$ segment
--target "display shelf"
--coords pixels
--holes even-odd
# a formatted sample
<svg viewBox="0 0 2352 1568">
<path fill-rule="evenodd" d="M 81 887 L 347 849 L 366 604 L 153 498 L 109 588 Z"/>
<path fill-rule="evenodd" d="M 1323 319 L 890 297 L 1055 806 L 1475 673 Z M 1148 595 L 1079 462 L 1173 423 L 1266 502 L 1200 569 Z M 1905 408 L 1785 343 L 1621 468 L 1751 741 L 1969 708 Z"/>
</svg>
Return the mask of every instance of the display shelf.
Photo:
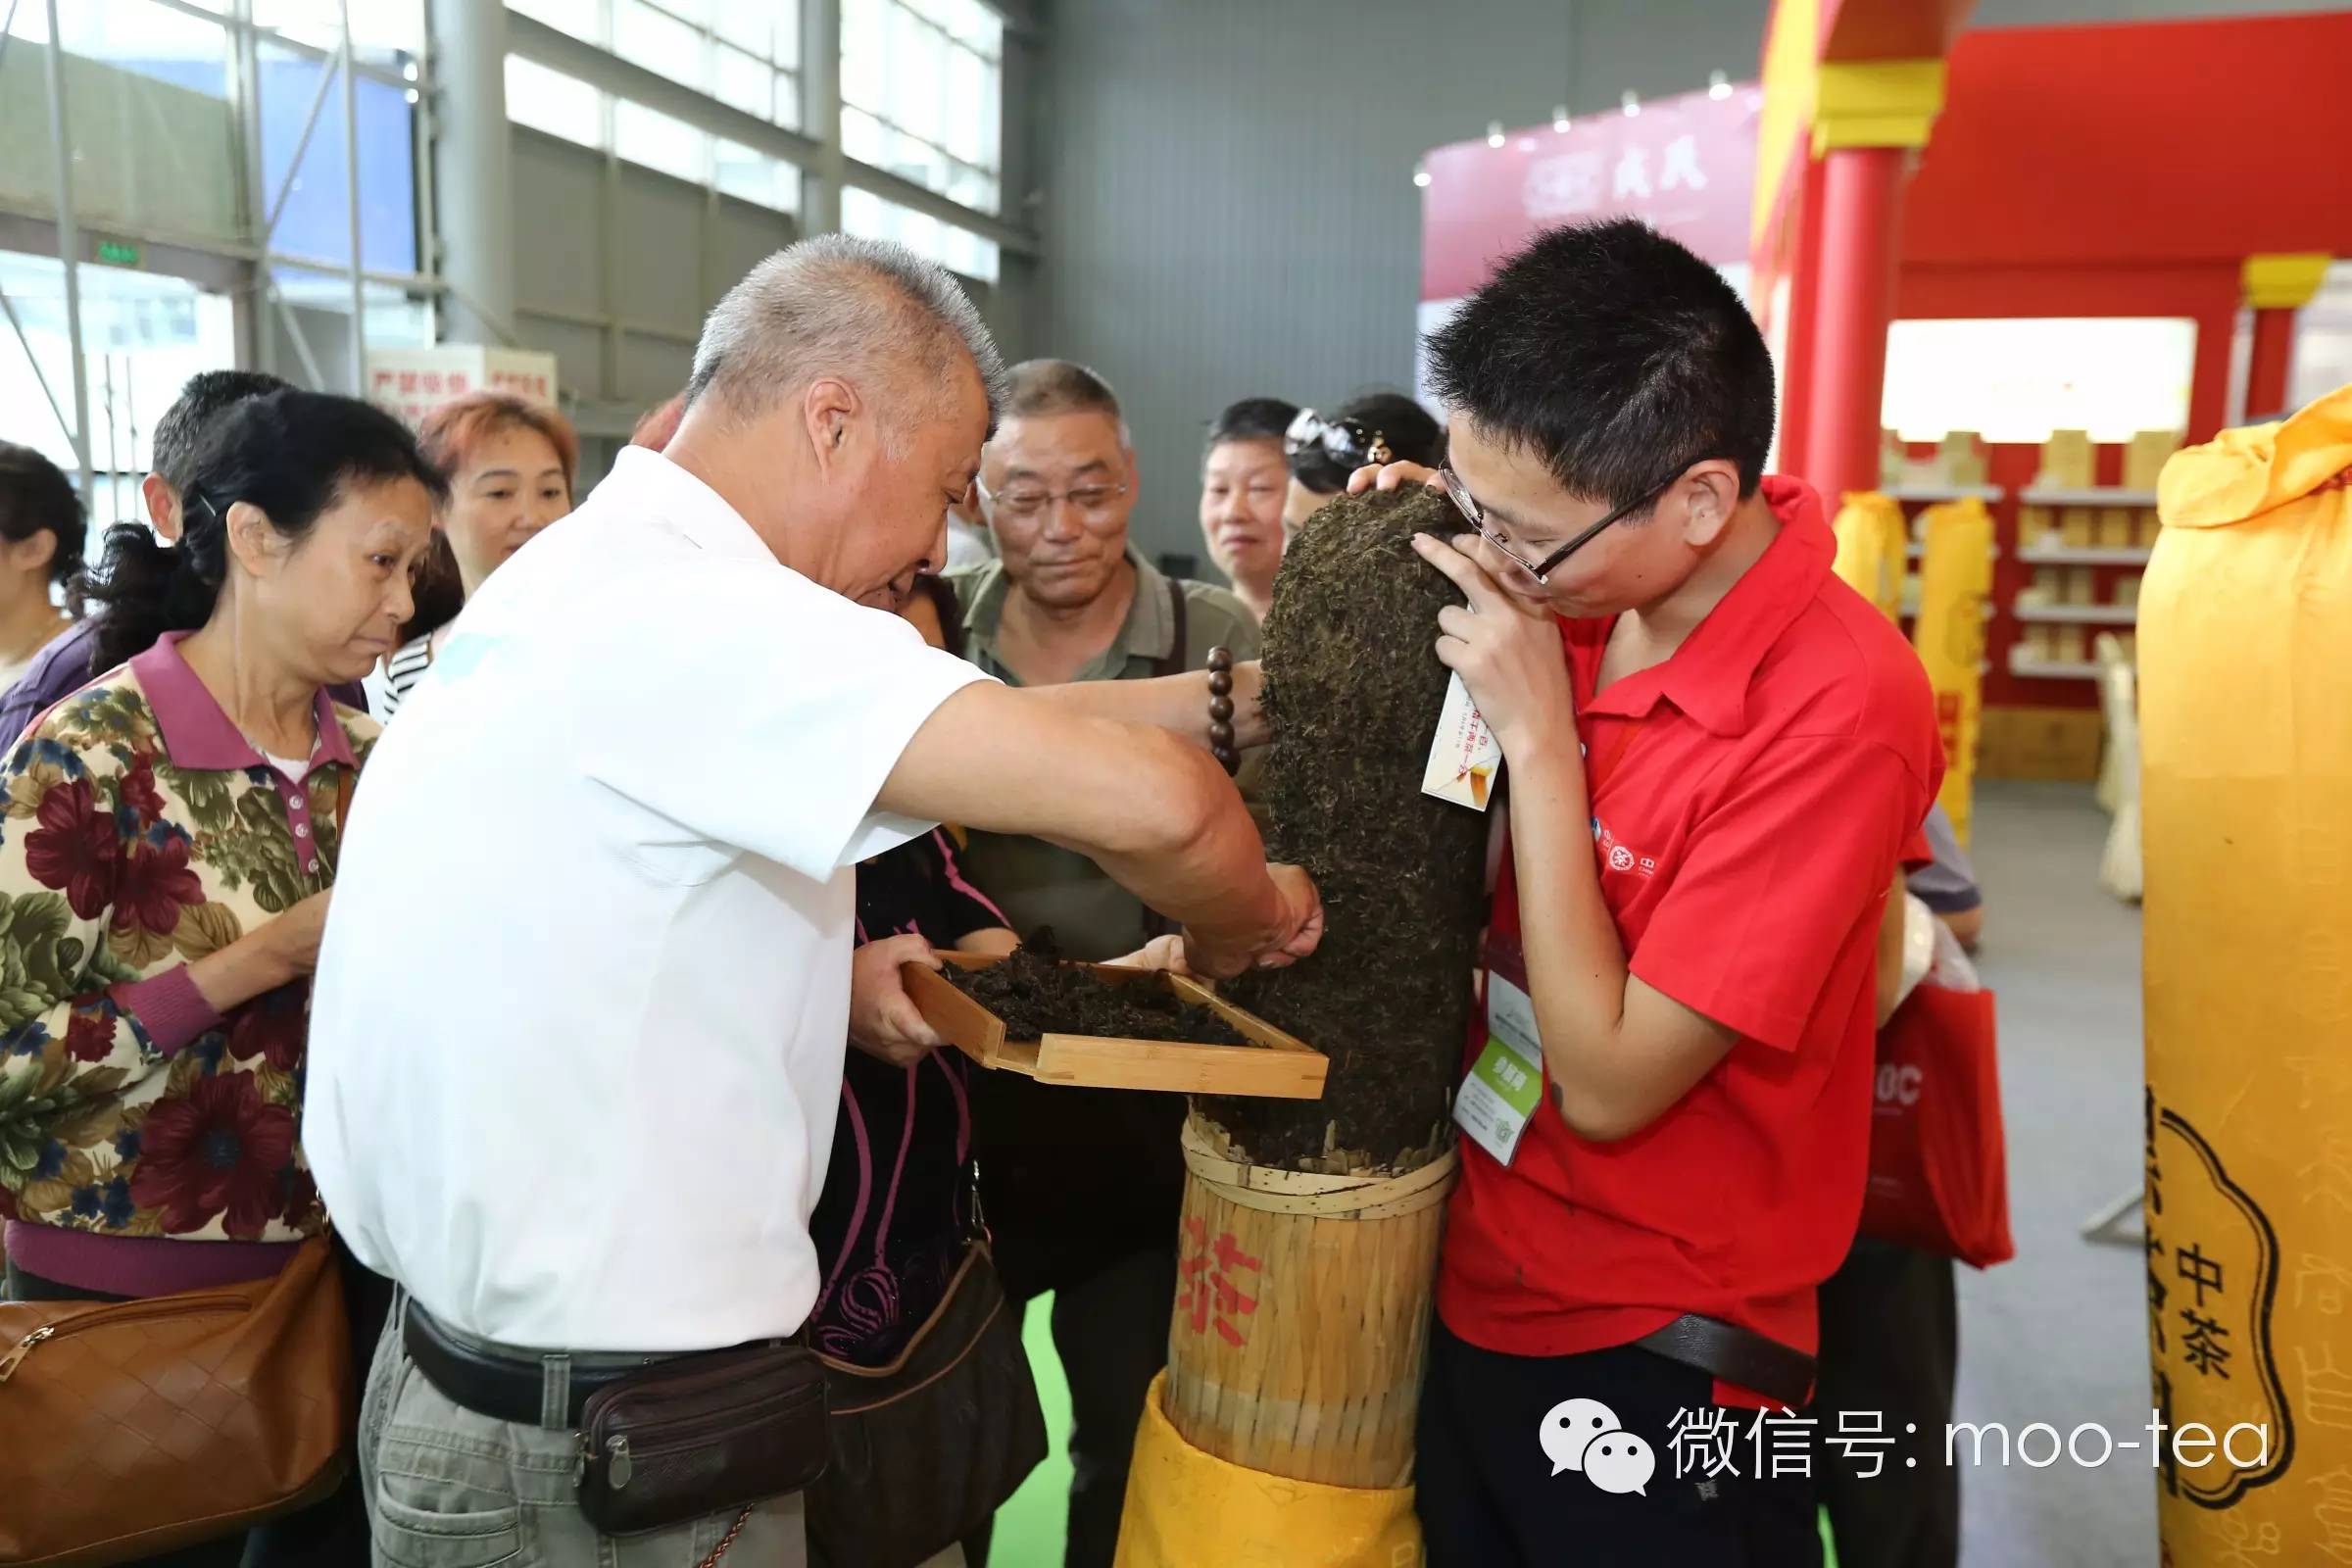
<svg viewBox="0 0 2352 1568">
<path fill-rule="evenodd" d="M 1989 485 L 1913 484 L 1900 484 L 1887 487 L 1882 492 L 1898 503 L 1940 503 L 1966 499 L 1975 499 L 1989 503 L 1997 502 L 2008 493 L 2003 487 Z"/>
<path fill-rule="evenodd" d="M 1906 543 L 1906 559 L 1916 562 L 1925 560 L 1926 546 L 1924 541 L 1911 540 Z M 1996 543 L 1988 551 L 1988 559 L 1999 560 L 2002 552 Z"/>
<path fill-rule="evenodd" d="M 2036 659 L 2027 655 L 2021 646 L 2012 648 L 2008 659 L 2009 672 L 2015 677 L 2032 679 L 2097 680 L 2101 672 L 2099 663 L 2091 661 L 2060 661 Z"/>
<path fill-rule="evenodd" d="M 2145 565 L 2150 561 L 2152 552 L 2147 547 L 2040 545 L 2021 548 L 2017 559 L 2026 565 Z"/>
<path fill-rule="evenodd" d="M 1920 608 L 1921 600 L 1916 583 L 1907 587 L 1898 604 L 1899 618 L 1916 620 Z M 1995 617 L 1997 607 L 1988 599 L 1980 607 L 1983 616 L 1987 622 Z"/>
<path fill-rule="evenodd" d="M 2101 507 L 2142 509 L 2154 508 L 2158 503 L 2157 491 L 2092 485 L 2092 487 L 2029 487 L 2019 493 L 2022 505 L 2049 507 Z"/>
<path fill-rule="evenodd" d="M 2133 606 L 2090 604 L 2019 606 L 2014 607 L 2015 618 L 2022 622 L 2132 626 L 2136 624 L 2136 610 Z"/>
</svg>

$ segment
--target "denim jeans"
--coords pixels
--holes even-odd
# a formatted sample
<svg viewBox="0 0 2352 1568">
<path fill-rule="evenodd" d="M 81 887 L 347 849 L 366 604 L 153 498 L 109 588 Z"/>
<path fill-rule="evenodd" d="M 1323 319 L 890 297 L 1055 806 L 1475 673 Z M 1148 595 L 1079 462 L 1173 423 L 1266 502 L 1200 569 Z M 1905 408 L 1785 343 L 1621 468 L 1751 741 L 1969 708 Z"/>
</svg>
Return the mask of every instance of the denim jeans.
<svg viewBox="0 0 2352 1568">
<path fill-rule="evenodd" d="M 402 1345 L 402 1309 L 396 1306 L 377 1346 L 363 1403 L 359 1452 L 377 1568 L 696 1568 L 719 1545 L 738 1516 L 734 1509 L 655 1533 L 623 1538 L 601 1537 L 573 1501 L 575 1433 L 504 1422 L 464 1408 L 447 1397 L 415 1367 Z M 803 1568 L 807 1561 L 803 1502 L 798 1494 L 756 1504 L 724 1558 L 722 1568 Z"/>
</svg>

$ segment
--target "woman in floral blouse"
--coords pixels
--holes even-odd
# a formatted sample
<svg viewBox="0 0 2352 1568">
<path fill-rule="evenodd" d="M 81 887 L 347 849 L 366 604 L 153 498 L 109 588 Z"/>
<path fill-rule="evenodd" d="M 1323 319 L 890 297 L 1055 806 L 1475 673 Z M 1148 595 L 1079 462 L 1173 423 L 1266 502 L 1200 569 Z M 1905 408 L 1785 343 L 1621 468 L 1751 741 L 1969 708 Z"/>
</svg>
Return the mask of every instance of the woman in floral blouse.
<svg viewBox="0 0 2352 1568">
<path fill-rule="evenodd" d="M 308 993 L 341 837 L 337 807 L 378 731 L 365 714 L 334 705 L 322 688 L 359 678 L 395 644 L 444 488 L 403 425 L 355 400 L 288 390 L 241 403 L 208 428 L 176 548 L 130 524 L 114 528 L 93 596 L 104 608 L 100 661 L 119 665 L 37 719 L 0 770 L 0 1214 L 7 1215 L 7 1291 L 13 1299 L 129 1298 L 215 1287 L 272 1275 L 324 1221 L 298 1141 Z"/>
</svg>

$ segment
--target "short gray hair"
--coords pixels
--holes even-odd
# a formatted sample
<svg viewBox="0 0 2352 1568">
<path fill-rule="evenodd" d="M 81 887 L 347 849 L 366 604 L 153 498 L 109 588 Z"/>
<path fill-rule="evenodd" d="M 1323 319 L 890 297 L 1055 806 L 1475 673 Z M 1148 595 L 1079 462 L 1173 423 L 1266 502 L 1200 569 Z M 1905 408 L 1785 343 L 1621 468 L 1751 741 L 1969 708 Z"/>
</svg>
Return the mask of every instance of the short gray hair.
<svg viewBox="0 0 2352 1568">
<path fill-rule="evenodd" d="M 840 375 L 881 402 L 903 430 L 908 410 L 892 410 L 888 392 L 921 388 L 920 413 L 934 412 L 956 377 L 956 360 L 967 357 L 980 376 L 988 401 L 992 430 L 1005 390 L 1002 358 L 976 309 L 950 272 L 895 243 L 835 233 L 799 241 L 761 261 L 709 313 L 685 395 L 689 406 L 713 393 L 737 414 L 756 415 L 822 375 Z"/>
<path fill-rule="evenodd" d="M 1072 361 L 1054 359 L 1034 359 L 1015 366 L 1008 371 L 1003 414 L 1007 418 L 1045 417 L 1090 412 L 1107 416 L 1116 427 L 1122 447 L 1132 449 L 1132 437 L 1117 396 L 1106 380 L 1092 368 Z"/>
</svg>

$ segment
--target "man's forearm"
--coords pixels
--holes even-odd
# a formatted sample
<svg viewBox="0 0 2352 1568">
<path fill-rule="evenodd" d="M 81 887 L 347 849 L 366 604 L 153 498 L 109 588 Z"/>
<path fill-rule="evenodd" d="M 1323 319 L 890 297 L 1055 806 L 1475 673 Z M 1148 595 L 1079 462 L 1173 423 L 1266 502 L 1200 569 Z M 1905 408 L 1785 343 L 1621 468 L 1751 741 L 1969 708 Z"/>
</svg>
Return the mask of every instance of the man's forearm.
<svg viewBox="0 0 2352 1568">
<path fill-rule="evenodd" d="M 1208 755 L 1160 729 L 1112 723 L 1085 714 L 1058 695 L 1069 688 L 1012 689 L 978 683 L 948 699 L 909 742 L 882 790 L 877 804 L 898 814 L 1047 839 L 1092 858 L 1129 890 L 1219 950 L 1280 931 L 1285 906 L 1265 868 L 1262 844 L 1237 793 Z"/>
<path fill-rule="evenodd" d="M 1208 673 L 1204 670 L 1145 679 L 1085 681 L 1026 689 L 1071 711 L 1094 717 L 1147 725 L 1169 731 L 1203 751 L 1210 745 Z M 1260 666 L 1253 661 L 1235 665 L 1233 700 L 1237 746 L 1247 749 L 1264 744 L 1268 735 L 1258 697 L 1261 686 Z"/>
<path fill-rule="evenodd" d="M 1583 769 L 1574 753 L 1539 754 L 1510 760 L 1515 867 L 1530 989 L 1556 1110 L 1578 1135 L 1599 1143 L 1629 1137 L 1660 1116 L 1732 1049 L 1738 1034 L 1634 977 L 1601 889 L 1590 833 L 1591 812 Z"/>
<path fill-rule="evenodd" d="M 1266 870 L 1262 841 L 1239 797 L 1204 752 L 1185 753 L 1189 769 L 1205 774 L 1150 799 L 1179 799 L 1194 791 L 1200 808 L 1193 828 L 1178 841 L 1130 852 L 1079 848 L 1145 904 L 1185 927 L 1197 955 L 1213 969 L 1235 973 L 1283 935 L 1285 906 Z"/>
<path fill-rule="evenodd" d="M 1573 757 L 1553 751 L 1511 761 L 1509 782 L 1512 840 L 1525 958 L 1547 1068 L 1565 1111 L 1586 1095 L 1592 1050 L 1613 1037 L 1623 1018 L 1628 965 L 1599 887 L 1591 845 L 1589 799 L 1582 768 Z"/>
</svg>

